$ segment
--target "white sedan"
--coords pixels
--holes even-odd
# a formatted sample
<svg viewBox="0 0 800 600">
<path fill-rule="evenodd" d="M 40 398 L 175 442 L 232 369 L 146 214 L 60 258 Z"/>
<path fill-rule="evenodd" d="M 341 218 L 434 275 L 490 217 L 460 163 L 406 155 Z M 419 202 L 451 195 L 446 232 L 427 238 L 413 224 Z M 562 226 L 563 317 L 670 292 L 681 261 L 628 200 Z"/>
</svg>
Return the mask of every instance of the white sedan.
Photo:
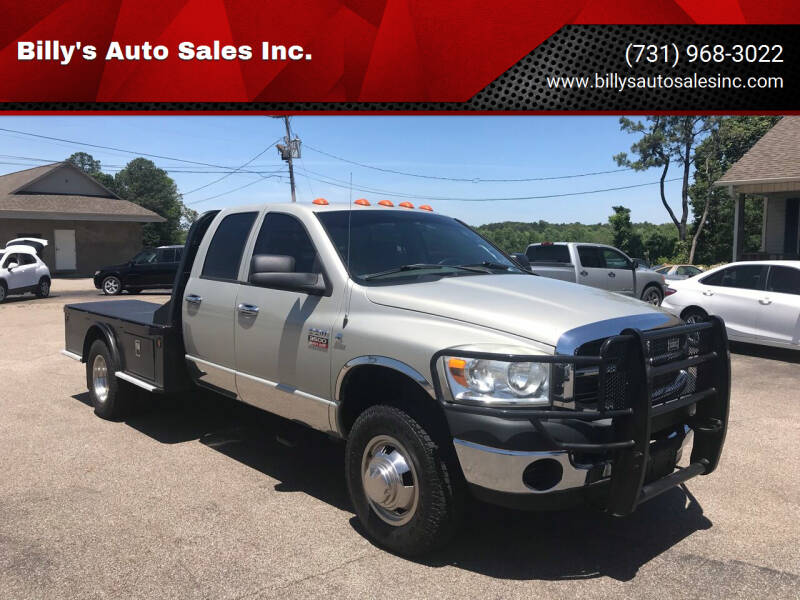
<svg viewBox="0 0 800 600">
<path fill-rule="evenodd" d="M 38 297 L 47 297 L 50 292 L 51 279 L 48 267 L 41 259 L 38 254 L 47 244 L 46 240 L 34 238 L 22 238 L 9 241 L 0 253 L 0 304 L 11 294 L 22 294 L 26 292 L 33 292 Z"/>
<path fill-rule="evenodd" d="M 729 338 L 733 340 L 800 350 L 800 261 L 748 261 L 728 264 L 688 279 L 669 282 L 662 308 L 690 322 L 696 322 L 712 314 L 721 316 L 725 322 Z"/>
</svg>

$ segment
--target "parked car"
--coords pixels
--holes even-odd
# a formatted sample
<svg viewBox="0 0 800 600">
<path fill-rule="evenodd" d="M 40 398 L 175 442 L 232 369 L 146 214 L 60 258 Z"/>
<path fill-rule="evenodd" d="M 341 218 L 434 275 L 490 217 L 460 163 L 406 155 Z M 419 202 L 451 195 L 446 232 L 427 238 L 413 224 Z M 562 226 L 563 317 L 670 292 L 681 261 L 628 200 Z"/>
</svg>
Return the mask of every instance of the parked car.
<svg viewBox="0 0 800 600">
<path fill-rule="evenodd" d="M 183 246 L 175 245 L 153 248 L 146 248 L 140 252 L 129 261 L 123 264 L 104 267 L 94 273 L 94 284 L 97 289 L 101 289 L 106 295 L 118 295 L 124 290 L 135 295 L 144 289 L 158 289 L 171 288 L 175 278 L 183 251 Z"/>
<path fill-rule="evenodd" d="M 676 265 L 661 265 L 654 267 L 654 271 L 663 275 L 667 281 L 686 279 L 697 275 L 705 271 L 694 265 L 682 264 Z"/>
<path fill-rule="evenodd" d="M 50 296 L 51 277 L 49 269 L 39 256 L 39 252 L 48 244 L 47 240 L 36 238 L 18 238 L 8 242 L 0 255 L 0 304 L 10 295 L 32 292 L 39 298 Z"/>
<path fill-rule="evenodd" d="M 724 327 L 718 318 L 688 326 L 662 310 L 630 298 L 530 274 L 460 221 L 413 207 L 365 206 L 339 208 L 319 199 L 310 207 L 294 203 L 233 208 L 203 214 L 191 227 L 171 300 L 162 306 L 137 300 L 78 303 L 65 306 L 65 355 L 85 363 L 87 383 L 96 414 L 107 419 L 124 416 L 136 387 L 158 394 L 203 387 L 345 440 L 345 474 L 350 498 L 365 532 L 377 543 L 399 554 L 419 554 L 445 542 L 457 527 L 468 494 L 496 504 L 540 509 L 591 500 L 615 515 L 629 514 L 641 503 L 697 475 L 707 475 L 716 469 L 725 437 L 729 400 L 729 362 Z M 676 463 L 694 436 L 690 464 L 677 470 Z"/>
<path fill-rule="evenodd" d="M 621 251 L 610 246 L 598 244 L 563 242 L 544 242 L 529 245 L 525 253 L 527 259 L 533 272 L 542 276 L 573 282 L 635 297 L 654 305 L 660 305 L 665 295 L 665 279 L 662 275 L 640 267 L 636 259 L 632 259 Z"/>
<path fill-rule="evenodd" d="M 703 274 L 688 279 L 670 282 L 663 308 L 691 323 L 699 322 L 711 315 L 718 315 L 724 319 L 729 338 L 734 340 L 787 348 L 800 349 L 800 261 L 761 261 L 731 263 L 711 270 Z"/>
</svg>

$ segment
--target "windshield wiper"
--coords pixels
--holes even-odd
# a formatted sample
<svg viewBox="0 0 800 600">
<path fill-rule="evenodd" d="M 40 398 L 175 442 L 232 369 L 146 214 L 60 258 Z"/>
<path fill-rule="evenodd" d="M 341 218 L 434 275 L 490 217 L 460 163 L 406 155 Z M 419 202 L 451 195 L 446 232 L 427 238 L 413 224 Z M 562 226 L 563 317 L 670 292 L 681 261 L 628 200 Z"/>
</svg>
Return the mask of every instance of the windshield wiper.
<svg viewBox="0 0 800 600">
<path fill-rule="evenodd" d="M 402 272 L 408 271 L 434 269 L 444 269 L 463 270 L 473 272 L 485 273 L 484 269 L 480 269 L 467 265 L 446 265 L 436 264 L 417 263 L 413 264 L 409 264 L 387 270 L 361 276 L 362 279 L 369 280 Z"/>
<path fill-rule="evenodd" d="M 484 267 L 490 269 L 497 269 L 508 270 L 513 267 L 510 265 L 506 265 L 501 263 L 490 261 L 481 261 L 483 262 L 470 264 L 460 265 L 461 267 L 468 268 Z"/>
</svg>

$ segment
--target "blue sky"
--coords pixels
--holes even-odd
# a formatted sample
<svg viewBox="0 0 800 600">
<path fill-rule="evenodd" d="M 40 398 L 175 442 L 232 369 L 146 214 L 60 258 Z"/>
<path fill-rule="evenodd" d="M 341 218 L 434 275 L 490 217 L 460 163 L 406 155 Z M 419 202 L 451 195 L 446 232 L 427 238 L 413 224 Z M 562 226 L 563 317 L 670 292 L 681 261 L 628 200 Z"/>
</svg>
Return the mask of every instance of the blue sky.
<svg viewBox="0 0 800 600">
<path fill-rule="evenodd" d="M 298 201 L 307 202 L 320 195 L 332 202 L 348 203 L 349 189 L 337 186 L 353 177 L 353 187 L 443 198 L 507 198 L 563 194 L 657 182 L 659 171 L 638 172 L 627 171 L 560 180 L 502 183 L 486 183 L 478 180 L 551 177 L 618 169 L 611 156 L 629 148 L 635 137 L 619 131 L 618 117 L 434 116 L 301 116 L 292 117 L 292 129 L 307 144 L 296 166 Z M 248 161 L 284 134 L 283 121 L 265 116 L 0 116 L 2 128 L 235 168 Z M 410 200 L 432 205 L 436 211 L 458 217 L 473 225 L 505 220 L 597 223 L 606 221 L 613 205 L 629 206 L 634 221 L 668 222 L 668 217 L 660 201 L 657 184 L 629 189 L 555 198 L 498 201 Z M 290 195 L 286 167 L 273 147 L 245 168 L 262 173 L 234 173 L 223 180 L 193 192 L 225 174 L 207 172 L 215 169 L 166 159 L 152 159 L 175 179 L 186 203 L 199 211 L 240 204 L 289 201 Z M 62 160 L 75 151 L 88 151 L 112 173 L 137 155 L 71 144 L 0 131 L 0 175 L 42 163 L 11 157 Z M 313 151 L 309 146 L 347 159 L 387 169 L 477 181 L 443 181 L 397 175 L 351 165 Z M 677 211 L 680 181 L 669 183 L 668 192 Z M 355 190 L 352 198 L 380 199 L 385 194 Z"/>
</svg>

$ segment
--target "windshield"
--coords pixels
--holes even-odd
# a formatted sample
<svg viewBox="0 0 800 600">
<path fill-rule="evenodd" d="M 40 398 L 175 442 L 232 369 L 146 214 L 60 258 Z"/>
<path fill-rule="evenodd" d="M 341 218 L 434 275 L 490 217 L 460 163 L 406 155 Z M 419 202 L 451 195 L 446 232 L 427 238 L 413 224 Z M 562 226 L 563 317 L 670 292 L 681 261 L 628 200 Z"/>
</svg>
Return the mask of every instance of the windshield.
<svg viewBox="0 0 800 600">
<path fill-rule="evenodd" d="M 351 277 L 362 282 L 393 281 L 413 282 L 424 276 L 447 276 L 494 273 L 524 273 L 521 269 L 487 241 L 467 227 L 452 218 L 436 215 L 386 210 L 374 211 L 328 211 L 317 215 L 346 266 L 348 255 L 348 221 L 350 228 L 349 272 Z"/>
</svg>

